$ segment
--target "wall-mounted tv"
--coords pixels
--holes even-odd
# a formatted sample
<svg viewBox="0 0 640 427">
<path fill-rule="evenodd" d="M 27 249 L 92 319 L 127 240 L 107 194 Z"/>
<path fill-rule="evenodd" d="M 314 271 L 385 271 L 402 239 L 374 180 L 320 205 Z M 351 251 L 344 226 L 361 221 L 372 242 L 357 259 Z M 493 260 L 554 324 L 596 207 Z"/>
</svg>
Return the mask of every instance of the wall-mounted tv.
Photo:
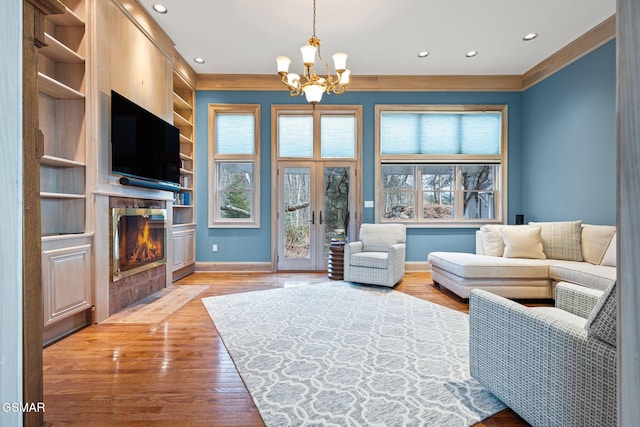
<svg viewBox="0 0 640 427">
<path fill-rule="evenodd" d="M 180 159 L 179 154 L 180 148 L 179 129 L 112 90 L 111 95 L 111 172 L 115 174 L 142 180 L 151 183 L 168 183 L 174 185 L 177 192 L 180 181 Z M 129 183 L 128 179 L 121 179 L 121 183 Z M 162 189 L 173 189 L 170 185 Z M 151 185 L 140 185 L 145 186 L 155 187 Z"/>
</svg>

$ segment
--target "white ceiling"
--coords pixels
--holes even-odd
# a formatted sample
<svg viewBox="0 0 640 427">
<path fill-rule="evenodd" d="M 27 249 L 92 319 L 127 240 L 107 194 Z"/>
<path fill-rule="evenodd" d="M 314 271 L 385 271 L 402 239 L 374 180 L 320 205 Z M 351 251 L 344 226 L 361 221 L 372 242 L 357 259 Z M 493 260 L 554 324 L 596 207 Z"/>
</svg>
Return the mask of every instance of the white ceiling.
<svg viewBox="0 0 640 427">
<path fill-rule="evenodd" d="M 343 51 L 349 54 L 347 65 L 353 75 L 479 75 L 522 74 L 615 13 L 616 0 L 317 0 L 316 34 L 322 42 L 323 57 L 329 62 L 333 53 Z M 302 67 L 299 49 L 312 34 L 312 0 L 139 0 L 176 43 L 176 48 L 198 73 L 247 74 L 276 74 L 275 56 L 284 54 L 292 59 L 291 71 L 300 72 Z M 159 14 L 150 9 L 154 3 L 161 3 L 169 9 L 167 14 Z M 521 37 L 530 32 L 539 33 L 538 39 L 526 43 Z M 466 58 L 465 53 L 471 50 L 480 52 L 475 58 Z M 430 55 L 423 59 L 417 57 L 418 51 L 429 51 Z M 193 62 L 194 57 L 203 57 L 207 62 L 201 65 Z"/>
</svg>

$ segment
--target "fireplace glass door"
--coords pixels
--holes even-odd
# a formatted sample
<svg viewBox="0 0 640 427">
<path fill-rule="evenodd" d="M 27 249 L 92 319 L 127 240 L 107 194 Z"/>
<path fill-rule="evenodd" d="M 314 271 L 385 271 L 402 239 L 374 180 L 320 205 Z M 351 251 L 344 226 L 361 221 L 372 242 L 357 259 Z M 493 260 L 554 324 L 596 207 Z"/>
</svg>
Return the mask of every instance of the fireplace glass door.
<svg viewBox="0 0 640 427">
<path fill-rule="evenodd" d="M 113 223 L 113 275 L 114 281 L 166 263 L 166 210 L 149 208 L 114 208 L 112 213 Z"/>
</svg>

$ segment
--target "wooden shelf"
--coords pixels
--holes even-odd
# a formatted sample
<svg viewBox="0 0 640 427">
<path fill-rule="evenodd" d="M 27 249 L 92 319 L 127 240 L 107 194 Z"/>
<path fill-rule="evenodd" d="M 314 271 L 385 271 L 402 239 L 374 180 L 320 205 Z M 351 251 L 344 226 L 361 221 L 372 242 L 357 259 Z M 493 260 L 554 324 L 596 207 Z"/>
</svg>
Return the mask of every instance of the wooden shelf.
<svg viewBox="0 0 640 427">
<path fill-rule="evenodd" d="M 191 110 L 192 106 L 178 94 L 174 92 L 173 95 L 173 99 L 174 109 L 177 110 Z"/>
<path fill-rule="evenodd" d="M 181 127 L 193 127 L 192 123 L 176 112 L 174 111 L 173 115 L 174 117 L 174 126 Z"/>
<path fill-rule="evenodd" d="M 183 175 L 193 175 L 193 172 L 187 169 L 181 168 L 180 169 L 180 174 Z"/>
<path fill-rule="evenodd" d="M 84 63 L 85 59 L 49 34 L 45 32 L 45 41 L 47 45 L 39 50 L 40 53 L 56 62 L 69 63 Z"/>
<path fill-rule="evenodd" d="M 193 141 L 187 137 L 182 134 L 180 134 L 180 142 L 183 143 L 189 144 L 193 144 Z"/>
<path fill-rule="evenodd" d="M 41 192 L 40 195 L 41 198 L 50 199 L 84 199 L 87 197 L 83 194 L 77 194 L 61 193 L 57 193 Z"/>
<path fill-rule="evenodd" d="M 193 161 L 193 158 L 183 153 L 180 153 L 180 159 L 183 160 L 189 161 Z"/>
<path fill-rule="evenodd" d="M 84 21 L 79 17 L 71 10 L 65 6 L 65 13 L 61 14 L 49 15 L 46 16 L 46 19 L 56 25 L 62 26 L 75 27 L 81 27 L 85 25 Z"/>
<path fill-rule="evenodd" d="M 57 99 L 84 99 L 84 94 L 42 73 L 38 72 L 38 90 L 43 93 Z"/>
<path fill-rule="evenodd" d="M 173 207 L 176 208 L 193 208 L 193 205 L 175 205 L 174 203 Z M 182 225 L 184 224 L 179 224 Z"/>
<path fill-rule="evenodd" d="M 65 168 L 80 167 L 85 167 L 86 165 L 85 163 L 58 157 L 45 155 L 40 159 L 40 164 L 43 165 L 48 166 Z"/>
</svg>

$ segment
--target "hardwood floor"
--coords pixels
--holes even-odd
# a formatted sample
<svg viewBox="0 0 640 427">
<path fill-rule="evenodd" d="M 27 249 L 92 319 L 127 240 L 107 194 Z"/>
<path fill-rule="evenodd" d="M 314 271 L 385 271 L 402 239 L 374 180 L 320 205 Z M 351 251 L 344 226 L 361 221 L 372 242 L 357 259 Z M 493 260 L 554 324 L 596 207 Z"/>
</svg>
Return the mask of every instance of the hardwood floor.
<svg viewBox="0 0 640 427">
<path fill-rule="evenodd" d="M 176 283 L 182 286 L 210 284 L 205 291 L 160 322 L 148 324 L 116 323 L 92 325 L 43 350 L 45 421 L 59 426 L 263 426 L 261 418 L 200 299 L 204 297 L 328 281 L 326 273 L 285 273 L 267 274 L 195 273 Z M 406 275 L 402 283 L 394 289 L 467 313 L 468 305 L 452 294 L 433 285 L 427 273 L 412 272 Z M 511 410 L 506 410 L 477 425 L 489 427 L 502 426 L 529 426 Z"/>
</svg>

